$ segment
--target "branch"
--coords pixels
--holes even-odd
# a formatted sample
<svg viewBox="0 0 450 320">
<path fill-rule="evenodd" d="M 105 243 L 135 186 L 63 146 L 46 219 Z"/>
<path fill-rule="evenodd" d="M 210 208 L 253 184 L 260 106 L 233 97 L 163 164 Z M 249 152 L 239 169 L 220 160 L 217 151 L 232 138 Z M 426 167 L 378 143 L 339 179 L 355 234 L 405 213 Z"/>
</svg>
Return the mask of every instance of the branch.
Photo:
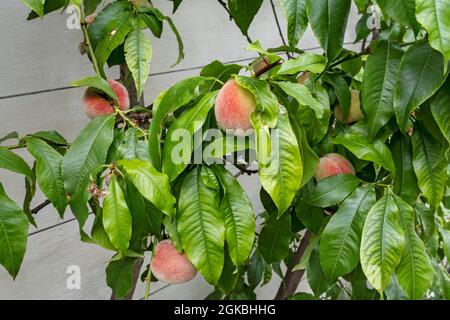
<svg viewBox="0 0 450 320">
<path fill-rule="evenodd" d="M 292 271 L 300 262 L 303 256 L 308 245 L 311 234 L 309 231 L 306 231 L 297 250 L 292 258 L 291 262 L 279 287 L 279 289 L 274 299 L 275 300 L 285 300 L 296 292 L 298 286 L 305 272 L 305 270 Z"/>
<path fill-rule="evenodd" d="M 37 214 L 37 213 L 51 204 L 51 201 L 49 200 L 47 200 L 45 201 L 31 210 L 31 214 L 33 215 Z"/>
<path fill-rule="evenodd" d="M 270 0 L 271 5 L 274 16 L 279 34 L 283 44 L 286 47 L 288 47 L 282 31 L 276 10 L 273 0 Z M 289 60 L 293 58 L 289 51 L 286 51 L 286 54 Z"/>
</svg>

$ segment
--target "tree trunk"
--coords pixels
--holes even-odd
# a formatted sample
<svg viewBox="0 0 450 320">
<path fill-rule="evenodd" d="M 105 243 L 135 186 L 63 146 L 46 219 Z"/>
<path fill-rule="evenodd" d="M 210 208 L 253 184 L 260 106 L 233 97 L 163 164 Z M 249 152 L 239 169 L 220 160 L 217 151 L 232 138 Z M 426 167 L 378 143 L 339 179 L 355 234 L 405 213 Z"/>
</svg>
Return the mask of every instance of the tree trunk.
<svg viewBox="0 0 450 320">
<path fill-rule="evenodd" d="M 292 271 L 300 262 L 309 243 L 309 240 L 311 235 L 309 231 L 306 231 L 297 250 L 293 256 L 289 266 L 281 283 L 278 291 L 274 299 L 275 300 L 284 300 L 295 293 L 300 282 L 305 272 L 305 270 Z"/>
</svg>

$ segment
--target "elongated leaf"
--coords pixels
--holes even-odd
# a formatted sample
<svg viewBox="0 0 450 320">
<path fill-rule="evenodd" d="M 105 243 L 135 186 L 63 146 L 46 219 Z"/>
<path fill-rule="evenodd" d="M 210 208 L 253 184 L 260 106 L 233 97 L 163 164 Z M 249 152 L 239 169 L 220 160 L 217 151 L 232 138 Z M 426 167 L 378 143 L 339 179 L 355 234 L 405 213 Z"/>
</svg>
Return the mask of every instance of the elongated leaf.
<svg viewBox="0 0 450 320">
<path fill-rule="evenodd" d="M 166 92 L 159 97 L 159 100 L 154 106 L 153 118 L 151 124 L 149 134 L 149 144 L 150 156 L 153 165 L 157 170 L 161 170 L 161 146 L 160 142 L 163 126 L 166 118 L 169 114 L 174 112 L 199 96 L 198 87 L 208 78 L 200 77 L 193 77 L 184 80 L 174 85 Z"/>
<path fill-rule="evenodd" d="M 137 260 L 135 259 L 126 257 L 120 260 L 111 261 L 108 265 L 106 269 L 106 280 L 109 287 L 111 288 L 117 299 L 122 299 L 131 291 L 133 284 L 133 273 L 135 264 Z"/>
<path fill-rule="evenodd" d="M 359 159 L 364 160 L 371 161 L 378 165 L 383 167 L 391 172 L 395 172 L 395 166 L 391 152 L 384 142 L 380 140 L 370 141 L 364 122 L 351 127 L 349 131 L 336 137 L 333 142 L 335 144 L 341 144 L 351 152 Z"/>
<path fill-rule="evenodd" d="M 22 3 L 30 9 L 35 12 L 41 17 L 44 15 L 44 4 L 45 0 L 21 0 Z"/>
<path fill-rule="evenodd" d="M 345 174 L 339 174 L 341 175 L 332 176 L 327 178 L 320 181 L 315 188 L 311 193 L 308 198 L 308 203 L 318 207 L 326 208 L 339 203 L 345 199 L 349 195 L 357 188 L 361 181 L 356 177 L 351 175 Z"/>
<path fill-rule="evenodd" d="M 413 168 L 411 139 L 398 132 L 391 138 L 391 149 L 396 168 L 396 173 L 394 181 L 394 193 L 398 195 L 409 203 L 415 203 L 420 191 L 418 187 L 417 178 Z"/>
<path fill-rule="evenodd" d="M 159 172 L 148 162 L 141 160 L 136 159 L 132 160 L 121 160 L 118 164 L 123 167 L 126 173 L 135 186 L 142 195 L 159 209 L 169 216 L 171 216 L 174 210 L 175 199 L 171 192 L 169 179 L 166 175 Z"/>
<path fill-rule="evenodd" d="M 124 43 L 127 36 L 133 29 L 133 21 L 132 12 L 127 10 L 127 11 L 118 13 L 118 16 L 111 17 L 107 27 L 107 33 L 102 36 L 101 40 L 97 44 L 95 50 L 95 56 L 96 56 L 98 65 L 104 75 L 103 67 L 114 50 Z"/>
<path fill-rule="evenodd" d="M 220 278 L 224 264 L 224 255 L 225 225 L 222 214 L 216 199 L 216 191 L 207 187 L 202 181 L 201 176 L 201 167 L 196 167 L 184 179 L 181 189 L 178 204 L 178 229 L 184 249 L 189 259 L 205 278 L 209 283 L 216 284 Z"/>
<path fill-rule="evenodd" d="M 303 175 L 303 165 L 297 139 L 290 124 L 288 115 L 280 113 L 277 127 L 272 135 L 272 149 L 270 162 L 267 164 L 260 164 L 259 169 L 259 177 L 262 185 L 272 198 L 278 209 L 278 216 L 284 214 L 289 207 L 295 195 L 300 188 Z"/>
<path fill-rule="evenodd" d="M 432 99 L 430 105 L 433 116 L 440 129 L 442 133 L 450 144 L 450 112 L 448 112 L 448 107 L 450 104 L 450 80 L 447 80 L 446 82 Z"/>
<path fill-rule="evenodd" d="M 416 233 L 415 228 L 415 213 L 413 208 L 407 203 L 399 197 L 394 195 L 393 198 L 400 215 L 400 223 L 403 229 L 405 236 L 405 250 L 401 261 L 396 271 L 397 278 L 400 286 L 404 289 L 411 299 L 421 299 L 432 284 L 434 276 L 434 270 L 424 244 L 420 238 Z"/>
<path fill-rule="evenodd" d="M 14 139 L 18 140 L 19 139 L 19 135 L 18 132 L 14 131 L 14 132 L 9 133 L 6 135 L 0 138 L 0 143 L 1 143 L 8 140 Z"/>
<path fill-rule="evenodd" d="M 403 56 L 400 67 L 399 75 L 395 91 L 394 100 L 394 109 L 399 126 L 404 134 L 407 129 L 409 117 L 412 112 L 434 94 L 440 87 L 445 79 L 444 76 L 444 60 L 441 54 L 425 43 L 411 46 Z"/>
<path fill-rule="evenodd" d="M 0 147 L 0 168 L 2 168 L 25 176 L 32 179 L 34 175 L 31 169 L 28 165 L 22 158 L 11 151 L 5 147 Z"/>
<path fill-rule="evenodd" d="M 291 48 L 295 48 L 305 32 L 308 25 L 308 20 L 306 6 L 307 8 L 307 0 L 280 0 L 279 2 L 284 15 L 287 21 L 288 27 L 288 41 Z"/>
<path fill-rule="evenodd" d="M 262 120 L 263 123 L 268 125 L 270 128 L 274 128 L 276 126 L 279 107 L 278 101 L 276 97 L 271 91 L 267 81 L 240 76 L 236 76 L 236 82 L 242 87 L 250 91 L 254 95 L 256 103 L 256 111 L 252 115 L 252 120 L 255 116 Z"/>
<path fill-rule="evenodd" d="M 289 82 L 273 82 L 278 86 L 289 96 L 294 97 L 300 105 L 304 105 L 310 107 L 315 112 L 317 119 L 323 119 L 324 114 L 327 110 L 325 105 L 322 104 L 314 98 L 312 94 L 308 88 L 302 84 Z"/>
<path fill-rule="evenodd" d="M 178 176 L 187 166 L 189 164 L 194 146 L 193 134 L 203 127 L 210 111 L 214 106 L 217 92 L 213 92 L 205 95 L 196 106 L 186 112 L 173 122 L 169 128 L 165 141 L 162 157 L 162 171 L 169 176 L 171 181 L 175 180 Z M 182 142 L 180 142 L 180 138 L 182 138 Z M 179 155 L 181 151 L 183 155 Z M 180 151 L 180 146 L 182 147 Z"/>
<path fill-rule="evenodd" d="M 68 151 L 65 155 L 62 164 L 62 174 L 66 191 L 70 196 L 80 192 L 85 192 L 90 174 L 100 165 L 104 165 L 108 150 L 113 140 L 114 134 L 114 126 L 115 120 L 114 116 L 99 117 L 90 122 L 81 132 Z"/>
<path fill-rule="evenodd" d="M 439 205 L 444 193 L 447 176 L 447 162 L 445 157 L 446 145 L 445 141 L 437 141 L 420 123 L 415 125 L 414 133 L 412 137 L 413 155 L 413 165 L 418 181 L 419 187 L 429 202 L 432 208 L 436 209 Z"/>
<path fill-rule="evenodd" d="M 132 229 L 132 220 L 130 211 L 125 200 L 125 196 L 115 175 L 111 179 L 107 195 L 104 200 L 103 219 L 103 225 L 112 243 L 117 250 L 122 253 L 127 251 L 131 237 Z"/>
<path fill-rule="evenodd" d="M 291 236 L 291 214 L 286 214 L 279 218 L 275 215 L 271 215 L 262 229 L 258 241 L 258 248 L 265 261 L 270 264 L 274 262 L 282 261 L 289 253 L 289 249 Z"/>
<path fill-rule="evenodd" d="M 417 19 L 420 23 L 428 32 L 428 40 L 431 46 L 443 54 L 447 62 L 450 60 L 450 8 L 446 2 L 437 0 L 416 0 L 416 15 Z"/>
<path fill-rule="evenodd" d="M 400 1 L 380 0 L 376 0 L 381 9 L 384 15 L 389 18 L 393 19 L 402 24 L 409 26 L 418 32 L 420 28 L 416 20 L 415 13 L 416 0 L 404 0 Z"/>
<path fill-rule="evenodd" d="M 243 265 L 247 261 L 253 247 L 255 228 L 255 220 L 252 205 L 245 191 L 233 175 L 220 166 L 215 166 L 214 169 L 224 190 L 224 195 L 220 207 L 224 215 L 225 227 L 226 231 L 225 236 L 231 260 L 235 266 Z"/>
<path fill-rule="evenodd" d="M 14 279 L 15 279 L 19 271 L 26 250 L 27 238 L 29 223 L 25 214 L 17 204 L 7 196 L 2 185 L 0 183 L 0 262 Z"/>
<path fill-rule="evenodd" d="M 354 270 L 357 266 L 359 262 L 359 257 L 361 237 L 366 217 L 370 209 L 376 202 L 375 190 L 371 187 L 362 187 L 355 190 L 342 204 L 337 212 L 331 218 L 322 234 L 320 245 L 320 261 L 323 270 L 328 279 L 334 280 Z"/>
<path fill-rule="evenodd" d="M 244 35 L 248 36 L 248 30 L 255 16 L 258 12 L 264 0 L 228 0 L 228 7 L 233 19 L 241 31 Z"/>
<path fill-rule="evenodd" d="M 319 73 L 323 72 L 327 65 L 327 58 L 321 55 L 316 54 L 307 52 L 301 54 L 297 57 L 295 59 L 289 60 L 283 63 L 277 73 L 280 75 L 290 75 L 298 73 L 298 72 L 307 71 L 315 73 Z"/>
<path fill-rule="evenodd" d="M 326 53 L 329 61 L 332 61 L 339 56 L 343 48 L 344 37 L 351 5 L 351 0 L 310 0 L 309 5 L 308 14 L 312 29 L 320 44 Z"/>
<path fill-rule="evenodd" d="M 150 64 L 152 57 L 152 46 L 150 41 L 144 33 L 139 29 L 134 29 L 128 36 L 125 42 L 125 58 L 128 66 L 133 76 L 136 87 L 137 93 L 137 97 L 140 98 L 143 92 L 146 81 L 147 82 L 150 72 Z"/>
<path fill-rule="evenodd" d="M 106 94 L 111 98 L 117 101 L 118 99 L 117 95 L 116 94 L 113 89 L 109 86 L 108 82 L 102 78 L 98 76 L 93 76 L 91 77 L 86 77 L 77 81 L 71 82 L 72 86 L 77 87 L 85 87 L 94 88 Z"/>
<path fill-rule="evenodd" d="M 308 265 L 306 270 L 308 283 L 310 287 L 314 293 L 315 297 L 319 297 L 323 293 L 327 291 L 332 287 L 333 283 L 327 279 L 322 269 L 321 264 L 320 256 L 318 247 L 316 246 L 312 252 L 310 256 Z"/>
<path fill-rule="evenodd" d="M 36 177 L 42 191 L 58 211 L 61 217 L 63 217 L 67 204 L 67 200 L 62 177 L 61 168 L 63 156 L 43 141 L 36 138 L 28 137 L 26 140 L 26 144 L 29 152 L 33 155 L 36 160 Z"/>
<path fill-rule="evenodd" d="M 403 52 L 388 42 L 382 41 L 377 46 L 374 53 L 369 56 L 365 69 L 362 86 L 362 103 L 366 116 L 368 129 L 370 138 L 374 138 L 378 132 L 389 120 L 394 114 L 394 109 L 393 105 L 394 93 L 401 60 Z"/>
<path fill-rule="evenodd" d="M 402 259 L 405 245 L 405 238 L 403 229 L 399 224 L 399 209 L 397 206 L 393 195 L 389 193 L 382 198 L 372 207 L 367 216 L 362 235 L 360 255 L 361 263 L 364 273 L 374 288 L 381 292 L 391 283 L 392 275 Z"/>
</svg>

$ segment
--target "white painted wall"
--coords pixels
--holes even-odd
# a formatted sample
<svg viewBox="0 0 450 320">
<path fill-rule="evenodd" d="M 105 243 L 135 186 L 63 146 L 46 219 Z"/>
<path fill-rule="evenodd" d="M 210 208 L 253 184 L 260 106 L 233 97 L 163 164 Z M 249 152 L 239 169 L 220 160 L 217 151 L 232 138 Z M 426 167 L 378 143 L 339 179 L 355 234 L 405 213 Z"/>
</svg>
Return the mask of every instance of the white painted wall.
<svg viewBox="0 0 450 320">
<path fill-rule="evenodd" d="M 80 105 L 81 89 L 60 89 L 70 86 L 70 82 L 93 73 L 87 59 L 78 53 L 78 45 L 82 40 L 80 31 L 66 29 L 66 20 L 70 15 L 54 13 L 44 19 L 26 22 L 27 10 L 19 1 L 0 1 L 0 8 L 0 102 L 0 137 L 16 129 L 22 135 L 40 130 L 56 129 L 71 141 L 88 121 Z M 92 245 L 80 243 L 77 225 L 69 211 L 62 222 L 53 208 L 47 208 L 37 215 L 38 228 L 31 227 L 26 256 L 21 270 L 15 282 L 11 280 L 6 271 L 0 267 L 0 299 L 109 299 L 110 291 L 105 282 L 105 269 L 111 253 Z M 152 64 L 152 73 L 146 88 L 147 103 L 155 98 L 157 94 L 183 78 L 197 74 L 202 66 L 215 59 L 227 62 L 248 59 L 255 55 L 244 50 L 247 44 L 236 26 L 228 20 L 227 14 L 217 2 L 212 0 L 185 0 L 174 17 L 175 23 L 181 32 L 186 48 L 186 59 L 173 69 L 169 68 L 176 59 L 177 53 L 175 38 L 168 29 L 161 39 L 154 40 L 154 56 Z M 211 291 L 211 287 L 200 276 L 186 285 L 170 286 L 154 284 L 151 291 L 154 299 L 204 299 Z M 281 44 L 269 2 L 266 1 L 251 28 L 250 34 L 253 39 L 259 39 L 264 47 L 274 47 Z M 20 176 L 0 170 L 0 180 L 4 185 L 8 194 L 20 204 L 23 199 L 24 182 Z M 240 177 L 241 182 L 253 201 L 257 212 L 263 209 L 258 200 L 260 186 L 256 177 Z M 80 265 L 82 274 L 82 290 L 70 290 L 66 289 L 67 269 L 70 265 Z M 272 299 L 280 279 L 274 274 L 274 280 L 258 292 L 258 298 Z M 318 45 L 309 29 L 300 44 L 301 49 L 315 49 Z M 154 0 L 155 4 L 167 14 L 171 13 L 171 3 L 166 0 Z M 356 18 L 351 18 L 346 39 L 347 44 L 353 41 Z M 134 298 L 143 298 L 144 285 L 139 284 Z M 42 202 L 45 198 L 38 194 L 35 204 Z M 112 69 L 111 76 L 118 77 L 118 69 Z"/>
</svg>

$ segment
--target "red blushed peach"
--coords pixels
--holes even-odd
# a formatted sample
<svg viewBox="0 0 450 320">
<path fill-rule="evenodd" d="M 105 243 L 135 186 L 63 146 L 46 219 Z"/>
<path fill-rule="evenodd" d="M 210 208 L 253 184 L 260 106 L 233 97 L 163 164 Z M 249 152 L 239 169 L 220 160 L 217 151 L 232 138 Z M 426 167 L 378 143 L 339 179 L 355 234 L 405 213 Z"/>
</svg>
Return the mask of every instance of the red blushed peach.
<svg viewBox="0 0 450 320">
<path fill-rule="evenodd" d="M 83 100 L 83 104 L 85 109 L 86 114 L 92 119 L 93 119 L 99 116 L 108 115 L 114 113 L 114 108 L 112 102 L 105 97 L 104 95 L 93 89 L 88 88 L 85 93 Z M 109 85 L 116 94 L 118 98 L 118 102 L 121 110 L 125 111 L 129 109 L 130 105 L 129 93 L 125 87 L 120 83 L 114 80 L 108 80 Z"/>
<path fill-rule="evenodd" d="M 355 171 L 353 165 L 346 158 L 339 154 L 334 153 L 330 153 L 320 158 L 320 162 L 315 175 L 315 178 L 318 182 L 328 177 L 337 175 L 342 174 L 348 174 L 355 175 Z"/>
<path fill-rule="evenodd" d="M 343 122 L 343 123 L 348 125 L 359 121 L 363 119 L 364 119 L 364 115 L 361 109 L 360 97 L 360 93 L 359 90 L 352 90 L 351 93 L 351 103 L 350 110 L 348 116 L 344 120 L 343 112 L 340 106 L 337 106 L 334 111 L 335 117 L 338 121 Z"/>
<path fill-rule="evenodd" d="M 222 88 L 217 97 L 215 107 L 215 114 L 218 125 L 222 130 L 226 131 L 231 130 L 236 135 L 248 135 L 252 126 L 250 120 L 251 114 L 255 111 L 256 107 L 255 99 L 252 93 L 244 88 L 240 87 L 235 80 L 230 80 Z"/>
<path fill-rule="evenodd" d="M 171 240 L 164 240 L 157 245 L 155 249 L 151 264 L 151 270 L 153 275 L 159 280 L 169 284 L 178 284 L 190 281 L 197 275 L 197 271 L 190 261 L 188 259 L 185 254 L 179 254 Z"/>
</svg>

